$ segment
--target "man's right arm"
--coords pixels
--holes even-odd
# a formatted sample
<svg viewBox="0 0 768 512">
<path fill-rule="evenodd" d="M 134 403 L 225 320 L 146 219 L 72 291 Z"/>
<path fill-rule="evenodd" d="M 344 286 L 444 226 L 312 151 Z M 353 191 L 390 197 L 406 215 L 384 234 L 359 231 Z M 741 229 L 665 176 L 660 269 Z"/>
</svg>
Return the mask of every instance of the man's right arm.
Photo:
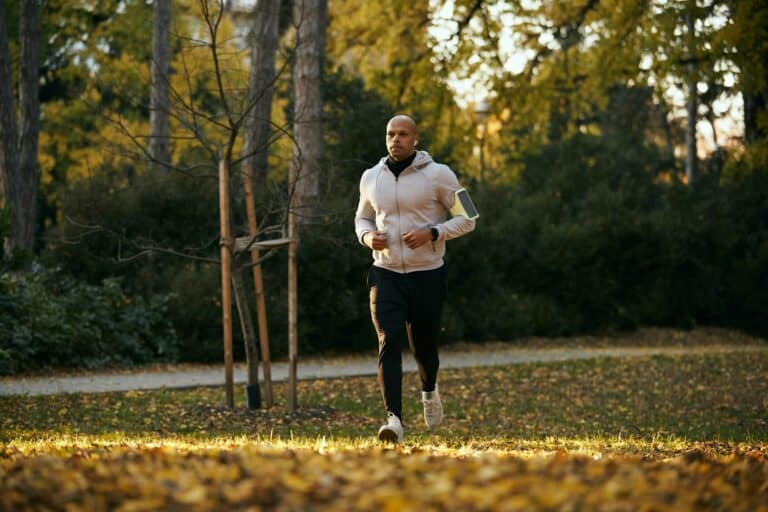
<svg viewBox="0 0 768 512">
<path fill-rule="evenodd" d="M 355 217 L 355 229 L 358 241 L 363 245 L 370 248 L 368 241 L 372 233 L 376 230 L 375 217 L 375 212 L 365 191 L 364 183 L 367 173 L 364 173 L 360 182 L 360 192 L 359 201 Z"/>
</svg>

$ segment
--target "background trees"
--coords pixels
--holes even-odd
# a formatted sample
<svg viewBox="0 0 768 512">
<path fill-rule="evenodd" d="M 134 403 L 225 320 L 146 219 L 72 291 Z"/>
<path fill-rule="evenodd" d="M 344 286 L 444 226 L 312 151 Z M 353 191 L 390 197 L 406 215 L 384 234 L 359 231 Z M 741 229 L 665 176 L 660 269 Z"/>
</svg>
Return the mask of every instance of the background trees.
<svg viewBox="0 0 768 512">
<path fill-rule="evenodd" d="M 26 101 L 41 98 L 39 165 L 36 261 L 92 286 L 119 275 L 125 296 L 148 301 L 168 295 L 167 317 L 180 341 L 179 355 L 190 360 L 219 360 L 218 271 L 211 263 L 217 249 L 215 169 L 211 164 L 221 148 L 230 147 L 234 177 L 252 177 L 260 229 L 285 230 L 290 168 L 301 169 L 301 204 L 323 207 L 304 218 L 298 250 L 300 300 L 298 306 L 300 351 L 369 349 L 371 337 L 363 278 L 370 259 L 350 230 L 360 173 L 384 155 L 382 126 L 393 113 L 409 112 L 419 120 L 421 147 L 452 166 L 472 191 L 482 215 L 475 234 L 452 243 L 449 258 L 451 284 L 445 324 L 446 339 L 505 339 L 532 334 L 567 334 L 651 324 L 715 323 L 764 332 L 768 260 L 768 142 L 766 118 L 768 12 L 760 2 L 639 2 L 634 0 L 537 2 L 482 0 L 411 2 L 230 2 L 220 18 L 220 62 L 213 62 L 202 13 L 222 7 L 216 1 L 188 0 L 171 3 L 173 24 L 165 82 L 150 28 L 164 2 L 117 1 L 71 3 L 46 0 L 40 12 L 39 96 L 25 86 Z M 286 272 L 282 256 L 263 263 L 274 352 L 285 354 Z M 22 61 L 21 42 L 8 35 L 31 20 L 6 2 L 3 21 L 9 49 L 0 63 L 15 71 Z M 21 139 L 5 107 L 1 125 L 5 147 Z M 246 233 L 242 192 L 234 195 L 236 230 Z M 0 92 L 14 100 L 15 74 L 2 72 Z M 146 156 L 171 164 L 165 173 L 147 173 Z M 153 102 L 153 89 L 166 83 L 169 105 Z M 474 112 L 482 99 L 492 110 L 486 121 Z M 6 208 L 13 212 L 8 182 L 13 173 L 4 172 Z M 167 140 L 167 159 L 154 145 Z M 5 149 L 4 162 L 23 153 Z M 22 231 L 0 224 L 5 236 Z M 168 113 L 167 136 L 162 127 L 161 112 Z M 196 259 L 180 259 L 172 253 L 192 254 Z"/>
</svg>

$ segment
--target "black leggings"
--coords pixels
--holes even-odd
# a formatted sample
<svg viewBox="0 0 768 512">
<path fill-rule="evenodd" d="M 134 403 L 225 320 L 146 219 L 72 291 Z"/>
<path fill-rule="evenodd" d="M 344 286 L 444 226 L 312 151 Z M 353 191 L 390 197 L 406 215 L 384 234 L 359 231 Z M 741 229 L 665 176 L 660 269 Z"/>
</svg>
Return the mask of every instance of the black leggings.
<svg viewBox="0 0 768 512">
<path fill-rule="evenodd" d="M 438 338 L 442 305 L 445 294 L 445 266 L 434 270 L 401 274 L 373 266 L 368 275 L 368 281 L 372 322 L 377 333 L 379 346 L 378 379 L 387 411 L 402 417 L 402 352 L 407 337 L 418 366 L 423 391 L 431 391 L 435 389 L 439 365 L 438 348 Z"/>
</svg>

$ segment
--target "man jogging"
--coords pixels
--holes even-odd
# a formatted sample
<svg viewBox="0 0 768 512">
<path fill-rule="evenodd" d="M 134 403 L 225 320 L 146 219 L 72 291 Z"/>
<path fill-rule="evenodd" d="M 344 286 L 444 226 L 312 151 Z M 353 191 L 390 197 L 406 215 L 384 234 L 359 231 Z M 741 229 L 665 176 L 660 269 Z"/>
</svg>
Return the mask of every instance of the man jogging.
<svg viewBox="0 0 768 512">
<path fill-rule="evenodd" d="M 463 235 L 474 230 L 476 213 L 467 194 L 460 186 L 455 174 L 448 166 L 434 162 L 426 151 L 417 151 L 418 137 L 416 123 L 409 116 L 397 115 L 388 122 L 386 130 L 386 145 L 389 155 L 363 174 L 360 183 L 360 196 L 355 218 L 356 236 L 361 243 L 372 250 L 374 262 L 368 276 L 371 315 L 379 345 L 378 379 L 387 413 L 387 423 L 378 430 L 379 440 L 391 442 L 402 442 L 402 350 L 407 338 L 418 365 L 421 383 L 425 422 L 430 429 L 442 423 L 443 413 L 437 383 L 439 363 L 437 338 L 440 330 L 440 318 L 445 291 L 444 258 L 446 241 Z"/>
</svg>

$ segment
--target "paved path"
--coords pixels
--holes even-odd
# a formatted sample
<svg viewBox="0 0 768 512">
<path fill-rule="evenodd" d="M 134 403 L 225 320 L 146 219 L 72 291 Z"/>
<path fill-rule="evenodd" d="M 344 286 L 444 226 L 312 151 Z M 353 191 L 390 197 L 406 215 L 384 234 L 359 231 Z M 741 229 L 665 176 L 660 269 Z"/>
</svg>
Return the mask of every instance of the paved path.
<svg viewBox="0 0 768 512">
<path fill-rule="evenodd" d="M 181 367 L 172 371 L 126 371 L 46 378 L 45 377 L 5 378 L 0 379 L 0 395 L 45 395 L 80 392 L 99 392 L 220 385 L 224 382 L 223 365 L 196 367 Z M 768 345 L 708 345 L 699 347 L 668 346 L 664 347 L 567 348 L 533 349 L 513 348 L 489 351 L 480 349 L 467 352 L 444 351 L 441 355 L 441 369 L 517 364 L 532 362 L 547 362 L 605 357 L 636 357 L 654 355 L 679 355 L 692 352 L 759 351 L 768 353 Z M 370 375 L 376 372 L 376 357 L 347 358 L 340 359 L 311 359 L 298 362 L 298 379 L 310 379 Z M 272 381 L 287 380 L 288 368 L 286 363 L 277 362 L 272 364 Z M 236 384 L 246 383 L 246 373 L 242 364 L 235 368 L 234 378 Z M 412 357 L 406 353 L 404 357 L 404 372 L 417 371 Z"/>
</svg>

